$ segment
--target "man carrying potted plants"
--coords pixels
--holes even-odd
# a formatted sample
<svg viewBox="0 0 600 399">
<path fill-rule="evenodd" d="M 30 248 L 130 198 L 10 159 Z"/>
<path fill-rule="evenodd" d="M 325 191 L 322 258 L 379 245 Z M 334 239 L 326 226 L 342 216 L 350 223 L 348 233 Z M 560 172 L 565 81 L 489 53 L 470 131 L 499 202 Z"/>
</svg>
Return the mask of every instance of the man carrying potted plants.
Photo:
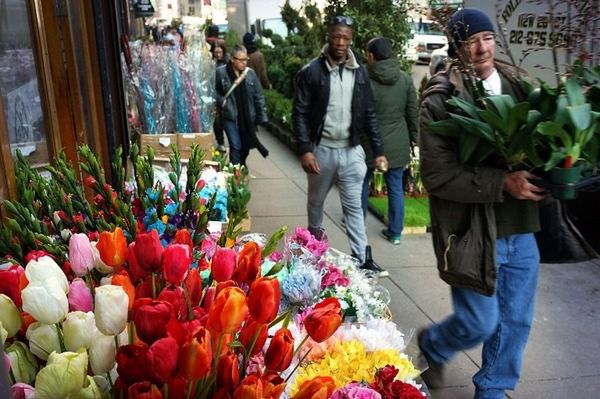
<svg viewBox="0 0 600 399">
<path fill-rule="evenodd" d="M 453 60 L 444 72 L 433 77 L 428 84 L 421 99 L 421 171 L 424 184 L 429 194 L 433 243 L 441 279 L 451 285 L 454 313 L 438 324 L 433 325 L 418 334 L 419 345 L 430 366 L 422 377 L 432 389 L 442 384 L 444 364 L 450 361 L 456 352 L 469 349 L 483 343 L 482 368 L 473 378 L 476 398 L 504 398 L 505 391 L 514 389 L 519 378 L 523 350 L 527 342 L 531 326 L 539 263 L 539 253 L 533 233 L 539 230 L 538 202 L 544 198 L 544 190 L 530 182 L 535 178 L 529 171 L 512 171 L 493 154 L 477 164 L 460 162 L 461 140 L 455 136 L 435 134 L 429 130 L 430 123 L 447 118 L 450 111 L 455 112 L 446 102 L 453 95 L 469 102 L 477 100 L 477 86 L 492 94 L 508 94 L 521 102 L 526 94 L 519 82 L 515 67 L 495 61 L 495 37 L 492 22 L 484 13 L 476 9 L 462 9 L 454 14 L 447 25 L 450 42 L 449 55 Z"/>
</svg>

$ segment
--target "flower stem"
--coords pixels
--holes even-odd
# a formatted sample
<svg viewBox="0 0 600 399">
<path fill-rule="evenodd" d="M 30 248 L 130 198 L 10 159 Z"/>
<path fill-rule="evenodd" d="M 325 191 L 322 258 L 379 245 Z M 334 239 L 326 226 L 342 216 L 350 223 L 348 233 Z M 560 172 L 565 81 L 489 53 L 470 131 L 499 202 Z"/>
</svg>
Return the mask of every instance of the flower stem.
<svg viewBox="0 0 600 399">
<path fill-rule="evenodd" d="M 110 371 L 106 373 L 108 382 L 109 382 L 110 387 L 110 391 L 113 392 L 114 390 L 114 386 L 111 375 L 110 376 Z"/>
<path fill-rule="evenodd" d="M 190 399 L 191 397 L 192 390 L 193 386 L 193 380 L 190 380 L 188 384 L 187 396 L 187 399 Z"/>
<path fill-rule="evenodd" d="M 297 356 L 299 351 L 304 344 L 307 340 L 309 337 L 308 333 L 302 340 L 295 350 L 293 354 L 293 357 L 295 357 Z"/>
<path fill-rule="evenodd" d="M 152 293 L 153 300 L 154 299 L 156 299 L 156 288 L 155 275 L 157 275 L 153 272 L 151 275 Z"/>
<path fill-rule="evenodd" d="M 312 348 L 310 348 L 303 356 L 290 373 L 286 378 L 285 381 L 286 382 L 289 380 L 294 373 L 300 366 L 305 359 L 312 350 Z"/>
<path fill-rule="evenodd" d="M 60 323 L 56 323 L 55 326 L 57 331 L 57 335 L 58 335 L 61 352 L 66 352 L 66 348 L 64 343 L 64 339 L 60 325 Z"/>
</svg>

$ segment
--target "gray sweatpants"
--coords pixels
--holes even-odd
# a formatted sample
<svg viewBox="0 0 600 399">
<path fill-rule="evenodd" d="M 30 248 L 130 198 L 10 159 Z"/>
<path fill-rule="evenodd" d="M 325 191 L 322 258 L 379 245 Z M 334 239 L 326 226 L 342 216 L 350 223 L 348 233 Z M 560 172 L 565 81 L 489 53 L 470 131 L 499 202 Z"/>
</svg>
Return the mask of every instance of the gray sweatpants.
<svg viewBox="0 0 600 399">
<path fill-rule="evenodd" d="M 340 199 L 351 251 L 353 255 L 360 258 L 362 264 L 365 260 L 365 252 L 367 244 L 363 211 L 361 205 L 362 184 L 367 170 L 364 149 L 360 145 L 352 147 L 336 148 L 316 146 L 313 152 L 320 165 L 320 174 L 308 174 L 308 196 L 307 207 L 309 228 L 313 230 L 320 229 L 323 222 L 324 202 L 333 184 L 337 183 L 340 194 Z"/>
</svg>

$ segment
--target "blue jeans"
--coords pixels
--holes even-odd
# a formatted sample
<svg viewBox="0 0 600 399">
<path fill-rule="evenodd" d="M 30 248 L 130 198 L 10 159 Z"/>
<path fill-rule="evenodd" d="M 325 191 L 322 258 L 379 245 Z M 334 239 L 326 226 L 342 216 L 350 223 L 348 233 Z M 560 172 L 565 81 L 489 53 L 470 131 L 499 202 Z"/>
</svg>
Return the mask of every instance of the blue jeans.
<svg viewBox="0 0 600 399">
<path fill-rule="evenodd" d="M 249 153 L 249 149 L 243 149 L 239 129 L 236 121 L 231 120 L 223 118 L 222 121 L 225 132 L 227 136 L 230 148 L 230 153 L 229 157 L 232 164 L 240 164 L 245 165 L 245 162 Z"/>
<path fill-rule="evenodd" d="M 469 289 L 451 287 L 451 291 L 453 303 L 454 313 L 439 324 L 431 326 L 426 332 L 421 342 L 421 347 L 434 363 L 442 364 L 452 359 L 456 352 L 472 348 L 483 342 L 481 369 L 473 376 L 473 382 L 476 388 L 475 399 L 497 399 L 504 398 L 504 391 L 514 389 L 519 379 L 522 361 L 522 355 L 527 342 L 532 323 L 539 264 L 539 254 L 534 235 L 530 233 L 510 236 L 496 240 L 497 283 L 495 294 L 490 297 L 479 294 Z"/>
<path fill-rule="evenodd" d="M 388 195 L 388 232 L 393 236 L 400 236 L 403 230 L 404 214 L 404 198 L 403 175 L 403 168 L 394 168 L 388 170 L 384 175 L 385 182 L 387 187 Z M 368 206 L 369 182 L 374 171 L 373 169 L 368 169 L 363 184 L 361 201 L 364 215 L 366 217 Z"/>
</svg>

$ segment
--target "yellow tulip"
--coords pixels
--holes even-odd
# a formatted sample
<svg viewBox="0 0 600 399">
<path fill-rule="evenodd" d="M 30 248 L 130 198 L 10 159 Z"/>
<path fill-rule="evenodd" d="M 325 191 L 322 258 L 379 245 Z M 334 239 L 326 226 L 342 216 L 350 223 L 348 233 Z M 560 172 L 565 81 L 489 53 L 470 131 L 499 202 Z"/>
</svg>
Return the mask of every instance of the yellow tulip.
<svg viewBox="0 0 600 399">
<path fill-rule="evenodd" d="M 85 349 L 81 349 L 76 352 L 52 353 L 48 358 L 47 365 L 39 371 L 35 383 L 35 394 L 37 399 L 51 399 L 64 398 L 79 392 L 83 386 L 84 380 L 87 374 L 88 356 Z"/>
<path fill-rule="evenodd" d="M 68 351 L 76 351 L 81 348 L 89 349 L 92 341 L 94 331 L 96 327 L 94 313 L 90 312 L 75 311 L 69 313 L 62 325 L 65 346 Z"/>
<path fill-rule="evenodd" d="M 19 330 L 21 326 L 22 322 L 19 311 L 14 303 L 11 298 L 4 294 L 0 294 L 0 324 L 7 332 L 7 337 L 10 338 L 14 336 Z"/>
<path fill-rule="evenodd" d="M 24 343 L 16 341 L 6 349 L 6 353 L 10 359 L 11 373 L 14 377 L 16 382 L 31 384 L 34 380 L 37 373 L 37 361 Z"/>
<path fill-rule="evenodd" d="M 51 325 L 35 322 L 29 326 L 26 332 L 26 337 L 29 341 L 29 348 L 34 355 L 45 361 L 52 352 L 59 352 L 61 351 L 58 334 L 55 325 Z"/>
</svg>

